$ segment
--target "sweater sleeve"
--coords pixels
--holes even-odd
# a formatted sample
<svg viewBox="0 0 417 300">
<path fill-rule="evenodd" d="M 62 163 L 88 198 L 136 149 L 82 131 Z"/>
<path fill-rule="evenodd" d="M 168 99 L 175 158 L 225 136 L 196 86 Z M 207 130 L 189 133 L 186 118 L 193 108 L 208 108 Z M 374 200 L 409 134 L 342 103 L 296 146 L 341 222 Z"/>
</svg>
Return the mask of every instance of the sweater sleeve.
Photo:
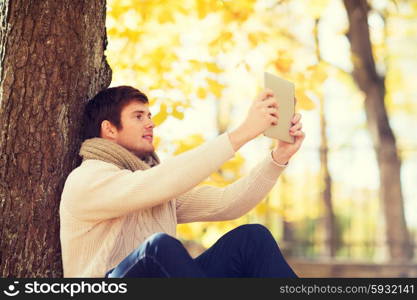
<svg viewBox="0 0 417 300">
<path fill-rule="evenodd" d="M 65 184 L 61 199 L 61 203 L 69 212 L 80 220 L 95 221 L 118 217 L 132 212 L 136 210 L 149 208 L 166 202 L 191 189 L 218 169 L 225 162 L 234 156 L 235 152 L 231 143 L 227 132 L 200 146 L 179 155 L 173 157 L 150 169 L 134 171 L 122 170 L 111 164 L 95 160 L 86 161 L 69 175 Z"/>
<path fill-rule="evenodd" d="M 286 167 L 276 164 L 269 154 L 267 157 L 252 169 L 248 175 L 241 178 L 228 186 L 221 188 L 207 185 L 199 186 L 183 194 L 176 198 L 176 206 L 178 223 L 196 222 L 203 221 L 222 221 L 234 219 L 242 216 L 248 212 L 266 196 L 275 184 L 279 176 Z"/>
</svg>

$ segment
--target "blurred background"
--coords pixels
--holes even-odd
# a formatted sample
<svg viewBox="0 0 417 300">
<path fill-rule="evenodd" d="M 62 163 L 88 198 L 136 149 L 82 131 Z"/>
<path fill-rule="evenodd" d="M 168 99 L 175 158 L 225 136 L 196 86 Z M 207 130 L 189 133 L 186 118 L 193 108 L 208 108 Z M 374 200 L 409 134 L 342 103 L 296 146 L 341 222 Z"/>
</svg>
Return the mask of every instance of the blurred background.
<svg viewBox="0 0 417 300">
<path fill-rule="evenodd" d="M 154 131 L 156 148 L 161 160 L 188 150 L 226 131 L 232 130 L 243 120 L 252 101 L 263 87 L 263 72 L 267 71 L 294 82 L 296 87 L 297 111 L 301 113 L 306 138 L 300 151 L 295 155 L 269 195 L 247 215 L 233 221 L 183 224 L 178 226 L 178 235 L 194 256 L 213 244 L 221 235 L 241 224 L 260 223 L 269 228 L 296 272 L 303 277 L 417 277 L 417 14 L 417 1 L 389 0 L 358 1 L 326 0 L 243 0 L 239 1 L 201 0 L 154 1 L 138 0 L 109 0 L 107 6 L 107 21 L 108 44 L 106 54 L 113 72 L 112 85 L 132 85 L 146 93 L 151 100 L 150 108 L 157 126 Z M 236 156 L 203 183 L 224 187 L 243 176 L 273 148 L 274 140 L 260 136 L 240 149 Z"/>
</svg>

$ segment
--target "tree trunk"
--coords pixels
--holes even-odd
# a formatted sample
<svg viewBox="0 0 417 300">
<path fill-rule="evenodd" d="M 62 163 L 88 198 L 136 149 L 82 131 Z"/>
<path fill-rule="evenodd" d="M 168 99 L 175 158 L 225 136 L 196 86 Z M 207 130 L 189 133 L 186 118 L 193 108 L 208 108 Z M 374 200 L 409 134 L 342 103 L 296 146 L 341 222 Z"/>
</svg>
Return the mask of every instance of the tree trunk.
<svg viewBox="0 0 417 300">
<path fill-rule="evenodd" d="M 383 203 L 386 226 L 386 238 L 392 260 L 407 260 L 412 258 L 413 250 L 406 224 L 401 187 L 401 180 L 400 176 L 401 162 L 397 153 L 396 142 L 394 135 L 389 124 L 387 113 L 384 101 L 385 95 L 385 79 L 377 74 L 372 49 L 367 18 L 369 8 L 366 0 L 344 0 L 344 4 L 348 15 L 349 23 L 349 32 L 348 36 L 351 46 L 353 66 L 353 77 L 359 87 L 365 94 L 365 107 L 368 127 L 373 141 L 374 148 L 376 152 L 380 176 L 380 196 Z"/>
<path fill-rule="evenodd" d="M 332 192 L 332 179 L 328 165 L 328 141 L 326 132 L 327 124 L 325 116 L 324 102 L 325 102 L 323 93 L 319 92 L 319 98 L 320 104 L 319 108 L 321 145 L 320 146 L 320 164 L 321 168 L 320 173 L 320 193 L 324 208 L 324 214 L 323 221 L 325 239 L 324 256 L 331 257 L 335 257 L 339 243 L 337 225 L 333 207 Z M 320 52 L 318 28 L 320 19 L 316 19 L 315 22 L 314 32 L 316 55 L 317 60 L 319 63 L 323 60 Z"/>
<path fill-rule="evenodd" d="M 80 0 L 5 0 L 0 3 L 1 34 L 0 39 L 0 205 L 0 277 L 62 277 L 59 232 L 59 215 L 58 211 L 61 192 L 67 175 L 79 163 L 78 152 L 81 140 L 78 133 L 85 100 L 110 84 L 111 72 L 104 55 L 106 45 L 105 16 L 105 0 L 84 1 Z"/>
<path fill-rule="evenodd" d="M 287 221 L 285 216 L 282 220 L 282 237 L 280 246 L 282 251 L 285 256 L 292 257 L 298 254 L 300 249 L 296 249 L 297 243 L 296 239 L 295 241 L 294 225 L 291 221 Z M 289 189 L 287 175 L 283 173 L 280 176 L 281 180 L 280 187 L 280 200 L 282 204 L 284 213 L 285 215 L 287 212 L 288 203 L 293 200 L 288 199 L 289 192 L 288 187 Z M 298 248 L 304 248 L 302 246 Z"/>
<path fill-rule="evenodd" d="M 329 171 L 328 162 L 328 147 L 326 131 L 326 121 L 324 113 L 324 99 L 320 97 L 320 122 L 321 144 L 320 150 L 321 182 L 322 180 L 321 189 L 321 196 L 324 207 L 324 218 L 325 248 L 325 256 L 330 257 L 335 257 L 338 246 L 338 239 L 337 235 L 338 233 L 336 219 L 333 208 L 332 193 L 332 179 Z"/>
</svg>

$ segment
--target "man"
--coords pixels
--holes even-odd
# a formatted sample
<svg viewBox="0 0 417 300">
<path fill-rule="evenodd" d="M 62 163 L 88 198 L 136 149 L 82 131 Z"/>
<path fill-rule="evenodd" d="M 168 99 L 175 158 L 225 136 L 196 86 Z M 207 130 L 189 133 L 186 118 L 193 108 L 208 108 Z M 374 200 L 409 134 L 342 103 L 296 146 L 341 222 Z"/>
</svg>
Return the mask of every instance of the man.
<svg viewBox="0 0 417 300">
<path fill-rule="evenodd" d="M 297 152 L 304 138 L 304 134 L 301 130 L 300 115 L 296 113 L 290 132 L 295 138 L 294 144 L 278 141 L 276 148 L 245 177 L 224 188 L 197 185 L 233 156 L 240 147 L 260 134 L 270 126 L 278 122 L 278 105 L 271 90 L 266 90 L 255 99 L 244 122 L 235 130 L 221 135 L 198 147 L 160 163 L 153 146 L 153 125 L 146 95 L 133 87 L 121 86 L 103 90 L 87 103 L 84 116 L 83 134 L 85 139 L 80 149 L 81 165 L 72 171 L 66 180 L 60 205 L 61 239 L 64 277 L 297 277 L 286 262 L 270 232 L 263 226 L 256 224 L 243 225 L 227 233 L 201 255 L 193 259 L 184 247 L 175 237 L 177 223 L 230 220 L 244 215 L 265 197 L 272 187 L 292 156 Z"/>
</svg>

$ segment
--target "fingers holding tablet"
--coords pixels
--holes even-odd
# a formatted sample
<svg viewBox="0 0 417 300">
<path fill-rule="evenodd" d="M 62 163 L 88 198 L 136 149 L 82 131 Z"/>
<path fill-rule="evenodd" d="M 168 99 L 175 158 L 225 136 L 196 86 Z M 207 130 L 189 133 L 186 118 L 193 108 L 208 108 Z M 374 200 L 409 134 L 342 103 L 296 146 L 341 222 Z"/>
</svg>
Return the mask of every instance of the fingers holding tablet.
<svg viewBox="0 0 417 300">
<path fill-rule="evenodd" d="M 301 115 L 300 113 L 296 113 L 293 118 L 292 120 L 292 124 L 295 124 L 301 120 Z"/>
<path fill-rule="evenodd" d="M 275 96 L 274 92 L 270 89 L 264 89 L 258 96 L 255 100 L 261 102 L 267 100 L 267 99 L 275 97 Z"/>
</svg>

